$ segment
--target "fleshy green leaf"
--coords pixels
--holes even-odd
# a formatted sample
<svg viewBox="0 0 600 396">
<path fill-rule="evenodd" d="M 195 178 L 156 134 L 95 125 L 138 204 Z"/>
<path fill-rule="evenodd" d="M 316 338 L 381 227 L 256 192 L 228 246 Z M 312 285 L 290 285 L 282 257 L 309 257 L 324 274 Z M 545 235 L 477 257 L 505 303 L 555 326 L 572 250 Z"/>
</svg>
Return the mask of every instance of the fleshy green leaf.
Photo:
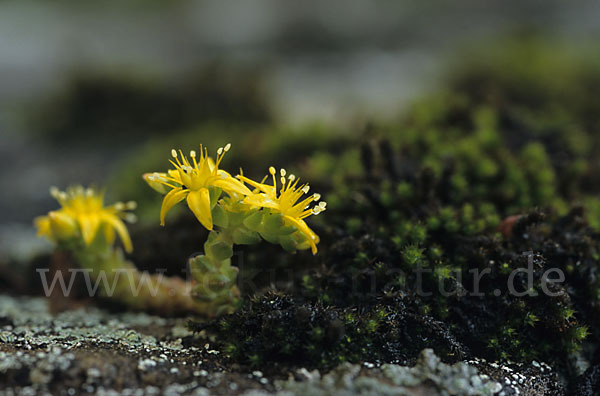
<svg viewBox="0 0 600 396">
<path fill-rule="evenodd" d="M 229 216 L 227 212 L 219 205 L 216 205 L 212 210 L 213 223 L 218 226 L 224 228 L 228 227 L 229 221 Z"/>
<path fill-rule="evenodd" d="M 279 243 L 282 247 L 285 250 L 289 252 L 293 252 L 297 250 L 297 244 L 293 237 L 290 235 L 286 235 L 288 236 L 280 236 L 279 239 Z"/>
<path fill-rule="evenodd" d="M 239 228 L 234 231 L 233 235 L 234 243 L 238 244 L 249 245 L 258 243 L 261 240 L 259 235 L 255 231 L 248 230 L 241 228 Z"/>
<path fill-rule="evenodd" d="M 254 231 L 258 231 L 260 227 L 263 217 L 263 213 L 261 212 L 257 212 L 248 216 L 244 219 L 243 224 L 249 229 Z"/>
<path fill-rule="evenodd" d="M 212 257 L 219 261 L 222 261 L 231 258 L 233 255 L 233 250 L 231 245 L 223 241 L 220 241 L 215 243 L 208 246 L 208 249 Z"/>
<path fill-rule="evenodd" d="M 209 189 L 210 202 L 211 208 L 215 207 L 221 195 L 222 191 L 221 189 L 217 187 L 211 186 Z"/>
<path fill-rule="evenodd" d="M 265 232 L 273 234 L 278 234 L 280 229 L 284 224 L 283 218 L 281 214 L 278 213 L 276 214 L 265 215 L 263 221 L 263 227 Z"/>
</svg>

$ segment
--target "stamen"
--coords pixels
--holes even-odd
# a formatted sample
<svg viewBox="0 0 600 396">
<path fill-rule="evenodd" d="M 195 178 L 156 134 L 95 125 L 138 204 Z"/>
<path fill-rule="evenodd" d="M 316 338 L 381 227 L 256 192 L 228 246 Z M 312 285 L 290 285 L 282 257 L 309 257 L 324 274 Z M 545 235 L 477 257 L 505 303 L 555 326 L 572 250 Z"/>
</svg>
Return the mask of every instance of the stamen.
<svg viewBox="0 0 600 396">
<path fill-rule="evenodd" d="M 272 165 L 269 169 L 269 171 L 272 176 L 273 182 L 273 186 L 276 191 L 277 184 L 276 179 L 276 170 Z"/>
<path fill-rule="evenodd" d="M 198 163 L 196 159 L 196 152 L 195 150 L 191 150 L 190 153 L 190 157 L 192 158 L 194 167 L 196 169 L 198 169 Z"/>
<path fill-rule="evenodd" d="M 283 168 L 281 168 L 280 171 L 281 177 L 285 177 L 286 175 L 286 170 Z"/>
<path fill-rule="evenodd" d="M 310 186 L 308 184 L 306 185 L 302 188 L 302 191 L 305 193 L 303 194 L 308 194 L 309 190 L 310 190 Z"/>
<path fill-rule="evenodd" d="M 319 201 L 321 197 L 321 195 L 317 193 L 313 194 L 313 197 L 314 201 Z"/>
<path fill-rule="evenodd" d="M 182 161 L 181 160 L 182 166 L 184 165 L 189 166 L 189 163 L 187 159 L 184 155 L 181 149 L 180 148 L 179 153 L 180 154 Z"/>
<path fill-rule="evenodd" d="M 288 178 L 290 182 L 293 182 L 295 179 L 296 178 L 294 174 L 290 174 Z"/>
<path fill-rule="evenodd" d="M 284 184 L 285 186 L 286 181 L 285 177 L 281 177 L 280 180 L 283 186 Z"/>
<path fill-rule="evenodd" d="M 224 151 L 227 152 L 229 151 L 231 147 L 231 143 L 229 143 L 225 146 Z"/>
<path fill-rule="evenodd" d="M 124 217 L 125 221 L 126 221 L 129 223 L 134 223 L 137 221 L 137 217 L 135 214 L 131 213 L 126 213 Z"/>
<path fill-rule="evenodd" d="M 152 175 L 148 177 L 149 180 L 154 181 L 167 182 L 168 180 L 162 176 L 157 172 L 156 172 Z"/>
<path fill-rule="evenodd" d="M 152 175 L 147 177 L 149 181 L 154 181 L 159 182 L 173 189 L 177 188 L 177 186 L 170 183 L 171 182 L 177 183 L 177 184 L 181 183 L 179 181 L 174 179 L 161 176 L 158 172 L 156 172 Z"/>
<path fill-rule="evenodd" d="M 114 208 L 118 211 L 122 211 L 125 210 L 125 204 L 121 202 L 118 202 L 114 204 Z"/>
<path fill-rule="evenodd" d="M 127 210 L 135 210 L 137 207 L 137 202 L 135 201 L 128 201 L 125 205 Z"/>
<path fill-rule="evenodd" d="M 318 206 L 322 209 L 324 210 L 326 208 L 327 204 L 327 202 L 323 201 L 321 202 L 319 202 Z"/>
<path fill-rule="evenodd" d="M 55 198 L 58 198 L 60 194 L 60 190 L 55 186 L 51 186 L 49 190 L 51 196 Z"/>
<path fill-rule="evenodd" d="M 217 154 L 220 155 L 223 153 L 223 148 L 221 147 L 217 150 Z"/>
<path fill-rule="evenodd" d="M 173 158 L 177 158 L 177 151 L 174 149 L 172 149 L 171 152 L 171 154 Z"/>
</svg>

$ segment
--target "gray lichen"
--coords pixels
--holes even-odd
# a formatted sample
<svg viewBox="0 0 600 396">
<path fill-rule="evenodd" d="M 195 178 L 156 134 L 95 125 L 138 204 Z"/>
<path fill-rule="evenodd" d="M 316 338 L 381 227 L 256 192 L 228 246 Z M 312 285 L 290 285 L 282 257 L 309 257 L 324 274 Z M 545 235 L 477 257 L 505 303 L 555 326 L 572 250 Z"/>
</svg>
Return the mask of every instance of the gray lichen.
<svg viewBox="0 0 600 396">
<path fill-rule="evenodd" d="M 295 370 L 293 379 L 274 381 L 268 375 L 256 369 L 251 372 L 228 371 L 213 362 L 222 354 L 203 338 L 197 348 L 184 343 L 182 337 L 194 337 L 184 328 L 184 319 L 166 319 L 139 313 L 112 313 L 92 307 L 68 311 L 54 316 L 49 313 L 46 299 L 26 297 L 18 298 L 0 295 L 0 394 L 14 395 L 27 394 L 72 394 L 87 393 L 103 395 L 138 394 L 200 395 L 221 394 L 242 394 L 246 396 L 343 395 L 494 395 L 536 395 L 555 394 L 556 374 L 544 363 L 501 365 L 483 360 L 473 360 L 452 365 L 445 364 L 429 349 L 424 349 L 414 367 L 389 364 L 379 366 L 370 363 L 356 364 L 345 363 L 330 372 L 304 369 Z"/>
<path fill-rule="evenodd" d="M 322 376 L 316 370 L 312 372 L 302 371 L 305 381 L 294 381 L 290 380 L 276 383 L 282 389 L 278 394 L 282 396 L 307 394 L 320 396 L 339 395 L 402 395 L 409 396 L 417 394 L 440 395 L 492 395 L 502 390 L 502 385 L 492 380 L 487 376 L 479 374 L 477 368 L 461 362 L 453 365 L 444 364 L 434 353 L 432 349 L 424 349 L 421 354 L 415 366 L 408 367 L 391 364 L 386 364 L 378 368 L 364 368 L 359 365 L 346 363 L 341 365 L 334 370 Z M 258 392 L 248 392 L 246 396 L 258 395 Z"/>
</svg>

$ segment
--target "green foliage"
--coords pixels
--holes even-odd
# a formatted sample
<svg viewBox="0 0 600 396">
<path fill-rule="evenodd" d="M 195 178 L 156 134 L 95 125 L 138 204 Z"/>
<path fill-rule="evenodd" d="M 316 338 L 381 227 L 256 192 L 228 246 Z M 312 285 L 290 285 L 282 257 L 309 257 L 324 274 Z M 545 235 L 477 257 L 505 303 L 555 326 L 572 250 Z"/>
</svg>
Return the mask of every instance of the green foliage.
<svg viewBox="0 0 600 396">
<path fill-rule="evenodd" d="M 270 291 L 263 295 L 255 297 L 238 312 L 208 325 L 190 324 L 193 330 L 219 330 L 221 335 L 217 341 L 231 358 L 250 366 L 260 364 L 264 367 L 283 362 L 310 367 L 330 368 L 344 361 L 358 362 L 384 359 L 407 362 L 426 345 L 435 345 L 438 352 L 446 357 L 457 357 L 465 354 L 449 335 L 444 325 L 430 317 L 418 314 L 401 299 L 393 299 L 383 305 L 373 306 L 366 310 L 333 308 L 320 304 L 304 304 L 294 301 L 290 296 L 277 292 Z M 227 331 L 222 331 L 221 321 L 227 321 Z"/>
<path fill-rule="evenodd" d="M 600 260 L 597 244 L 600 227 L 600 163 L 596 154 L 600 148 L 600 137 L 595 132 L 600 124 L 598 91 L 600 82 L 596 60 L 586 64 L 575 58 L 557 57 L 555 51 L 528 39 L 505 48 L 452 75 L 447 89 L 412 105 L 400 120 L 372 124 L 366 133 L 339 150 L 327 144 L 304 160 L 305 171 L 328 186 L 329 214 L 323 228 L 322 255 L 317 265 L 306 271 L 301 262 L 287 308 L 247 307 L 228 319 L 240 332 L 218 334 L 237 346 L 233 359 L 247 364 L 249 356 L 259 356 L 262 362 L 291 362 L 294 356 L 309 366 L 331 365 L 340 360 L 375 359 L 386 362 L 411 356 L 411 343 L 424 334 L 418 324 L 398 338 L 389 329 L 400 329 L 392 320 L 399 311 L 398 299 L 418 318 L 433 318 L 449 332 L 443 342 L 430 341 L 437 348 L 458 351 L 493 360 L 529 361 L 539 359 L 561 365 L 585 343 L 597 344 L 600 328 L 594 319 L 600 294 L 600 281 L 589 274 L 597 273 Z M 515 289 L 535 291 L 532 295 L 511 295 L 506 289 L 513 270 L 528 267 L 525 251 L 534 251 L 531 290 L 526 276 L 514 276 Z M 544 272 L 550 269 L 560 269 L 567 276 L 564 283 L 551 285 L 553 295 L 542 293 Z M 324 318 L 344 322 L 344 336 L 335 340 L 327 339 L 329 324 Z M 298 306 L 308 309 L 311 327 L 299 328 L 293 317 Z M 270 315 L 277 318 L 272 326 L 288 329 L 294 342 L 280 337 L 264 323 Z M 488 271 L 478 286 L 481 296 L 470 296 L 474 289 L 472 271 Z M 416 292 L 417 280 L 425 294 Z M 414 269 L 432 270 L 419 273 L 419 280 Z M 281 352 L 272 345 L 283 345 Z"/>
</svg>

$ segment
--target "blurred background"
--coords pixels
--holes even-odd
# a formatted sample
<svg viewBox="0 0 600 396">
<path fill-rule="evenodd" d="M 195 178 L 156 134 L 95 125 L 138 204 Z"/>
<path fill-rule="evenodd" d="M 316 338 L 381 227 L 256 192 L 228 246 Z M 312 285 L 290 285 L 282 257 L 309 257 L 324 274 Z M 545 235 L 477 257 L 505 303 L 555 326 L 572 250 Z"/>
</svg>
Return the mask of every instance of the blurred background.
<svg viewBox="0 0 600 396">
<path fill-rule="evenodd" d="M 441 1 L 369 2 L 356 0 L 287 2 L 272 0 L 251 0 L 236 2 L 202 1 L 0 2 L 0 214 L 0 258 L 17 261 L 48 249 L 46 242 L 36 239 L 31 219 L 57 207 L 47 190 L 54 185 L 63 188 L 72 183 L 108 185 L 109 199 L 140 199 L 138 191 L 145 189 L 140 172 L 165 169 L 171 146 L 192 149 L 202 142 L 214 149 L 230 141 L 234 147 L 224 167 L 241 165 L 257 178 L 270 162 L 280 165 L 289 153 L 273 154 L 274 142 L 291 141 L 297 150 L 308 149 L 325 135 L 331 137 L 333 154 L 336 142 L 365 133 L 372 121 L 399 119 L 412 101 L 443 88 L 451 75 L 485 59 L 502 60 L 506 44 L 534 38 L 556 59 L 572 56 L 595 58 L 600 31 L 600 3 L 592 0 L 566 3 L 562 1 Z M 161 200 L 148 191 L 155 205 L 140 206 L 140 220 L 158 221 L 156 209 Z M 519 52 L 518 66 L 528 70 L 528 50 Z"/>
</svg>

